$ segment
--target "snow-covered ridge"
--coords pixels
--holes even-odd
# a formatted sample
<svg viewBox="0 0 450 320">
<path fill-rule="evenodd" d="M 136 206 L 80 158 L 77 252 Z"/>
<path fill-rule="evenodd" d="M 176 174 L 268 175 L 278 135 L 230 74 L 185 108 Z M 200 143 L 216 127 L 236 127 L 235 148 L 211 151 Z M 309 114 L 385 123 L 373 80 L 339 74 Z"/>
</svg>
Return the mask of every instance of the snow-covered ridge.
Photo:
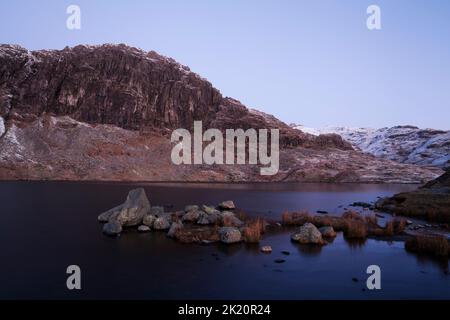
<svg viewBox="0 0 450 320">
<path fill-rule="evenodd" d="M 337 134 L 362 151 L 381 158 L 385 158 L 404 163 L 409 163 L 423 165 L 430 165 L 440 167 L 446 167 L 450 166 L 450 131 L 446 131 L 430 129 L 422 129 L 412 126 L 397 126 L 389 128 L 383 128 L 379 129 L 367 128 L 337 127 L 329 126 L 321 128 L 314 128 L 293 124 L 291 126 L 304 132 L 315 135 L 331 133 Z"/>
</svg>

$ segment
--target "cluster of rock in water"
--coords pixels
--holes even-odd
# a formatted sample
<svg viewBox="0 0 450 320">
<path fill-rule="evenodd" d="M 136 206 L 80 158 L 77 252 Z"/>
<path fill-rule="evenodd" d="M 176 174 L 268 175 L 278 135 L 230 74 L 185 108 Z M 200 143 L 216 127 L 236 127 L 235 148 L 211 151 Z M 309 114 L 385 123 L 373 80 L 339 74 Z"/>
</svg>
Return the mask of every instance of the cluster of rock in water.
<svg viewBox="0 0 450 320">
<path fill-rule="evenodd" d="M 201 242 L 206 243 L 219 241 L 228 244 L 244 241 L 243 230 L 247 227 L 247 223 L 238 218 L 235 212 L 236 208 L 233 201 L 225 201 L 219 204 L 217 208 L 210 206 L 187 205 L 183 211 L 167 212 L 161 206 L 151 206 L 143 188 L 139 188 L 129 192 L 125 203 L 99 215 L 98 220 L 103 223 L 103 231 L 106 235 L 115 236 L 120 234 L 126 227 L 137 227 L 138 232 L 148 232 L 152 230 L 166 231 L 168 236 L 184 242 Z M 321 245 L 326 244 L 325 238 L 334 238 L 337 234 L 330 225 L 318 229 L 314 224 L 306 223 L 297 230 L 291 237 L 292 241 L 302 244 L 314 244 Z M 271 246 L 264 246 L 261 251 L 268 253 L 272 251 Z"/>
<path fill-rule="evenodd" d="M 103 223 L 103 231 L 106 235 L 113 236 L 119 235 L 125 227 L 137 227 L 138 231 L 143 232 L 147 232 L 154 230 L 167 231 L 168 236 L 184 242 L 209 242 L 220 241 L 227 244 L 239 242 L 243 240 L 241 232 L 245 225 L 245 223 L 237 217 L 234 211 L 236 208 L 232 201 L 225 201 L 219 204 L 217 208 L 205 205 L 200 206 L 194 205 L 190 205 L 186 206 L 185 210 L 172 212 L 165 212 L 164 207 L 156 206 L 151 206 L 144 189 L 140 188 L 130 191 L 124 203 L 99 215 L 98 220 Z"/>
</svg>

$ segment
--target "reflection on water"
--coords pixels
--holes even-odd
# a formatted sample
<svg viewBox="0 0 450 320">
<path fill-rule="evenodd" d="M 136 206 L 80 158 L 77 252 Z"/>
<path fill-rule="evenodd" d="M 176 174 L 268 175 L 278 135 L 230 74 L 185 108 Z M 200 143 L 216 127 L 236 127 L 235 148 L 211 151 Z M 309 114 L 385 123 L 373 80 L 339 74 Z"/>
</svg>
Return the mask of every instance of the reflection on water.
<svg viewBox="0 0 450 320">
<path fill-rule="evenodd" d="M 261 254 L 257 245 L 241 244 L 229 246 L 220 244 L 206 245 L 182 244 L 167 238 L 164 233 L 154 232 L 143 234 L 129 229 L 116 239 L 103 236 L 96 218 L 98 214 L 122 202 L 131 188 L 138 184 L 0 182 L 1 219 L 0 228 L 0 298 L 54 298 L 87 299 L 101 298 L 174 299 L 222 298 L 237 299 L 291 299 L 354 298 L 359 299 L 450 298 L 450 277 L 448 273 L 448 264 L 410 254 L 404 250 L 403 243 L 397 241 L 389 242 L 368 239 L 363 243 L 347 240 L 339 232 L 336 239 L 324 247 L 304 246 L 290 242 L 291 229 L 280 229 L 265 235 L 260 245 L 269 245 L 274 249 L 271 254 Z M 309 184 L 288 184 L 206 185 L 144 184 L 152 205 L 171 204 L 176 211 L 188 204 L 217 203 L 231 198 L 238 206 L 251 215 L 263 215 L 278 219 L 283 210 L 326 210 L 331 213 L 341 213 L 343 207 L 355 201 L 373 201 L 379 196 L 386 196 L 416 187 L 401 185 Z M 378 264 L 382 271 L 382 291 L 363 291 L 367 266 Z M 65 289 L 67 265 L 78 264 L 82 270 L 82 292 L 73 292 Z M 354 283 L 353 278 L 362 279 Z"/>
<path fill-rule="evenodd" d="M 350 248 L 354 249 L 358 249 L 362 247 L 367 243 L 367 239 L 365 237 L 364 239 L 352 238 L 350 239 L 344 236 L 345 241 L 348 245 Z"/>
</svg>

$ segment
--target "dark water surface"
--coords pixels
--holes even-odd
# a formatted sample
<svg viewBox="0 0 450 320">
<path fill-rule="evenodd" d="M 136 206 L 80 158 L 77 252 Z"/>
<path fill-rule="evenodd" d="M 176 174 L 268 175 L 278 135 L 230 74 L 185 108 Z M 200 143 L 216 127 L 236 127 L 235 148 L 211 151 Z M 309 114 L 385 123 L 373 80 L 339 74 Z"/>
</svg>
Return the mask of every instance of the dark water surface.
<svg viewBox="0 0 450 320">
<path fill-rule="evenodd" d="M 447 273 L 446 263 L 418 257 L 405 251 L 401 242 L 387 242 L 368 239 L 363 245 L 348 243 L 340 233 L 334 242 L 320 249 L 290 243 L 290 231 L 282 231 L 266 236 L 261 244 L 273 246 L 273 254 L 261 254 L 258 247 L 243 244 L 230 246 L 218 245 L 192 245 L 182 244 L 167 238 L 164 233 L 154 232 L 145 234 L 129 231 L 116 238 L 105 237 L 97 220 L 97 214 L 123 202 L 129 190 L 139 184 L 27 182 L 0 182 L 0 298 L 53 299 L 108 298 L 173 299 L 305 299 L 356 298 L 360 299 L 385 298 L 450 298 L 450 277 Z M 355 201 L 372 201 L 379 197 L 413 189 L 417 186 L 405 185 L 318 184 L 252 184 L 230 185 L 208 184 L 143 184 L 153 205 L 173 205 L 176 210 L 188 204 L 215 204 L 229 198 L 250 214 L 278 218 L 283 210 L 326 210 L 332 213 L 342 213 L 342 208 Z M 382 273 L 382 289 L 378 291 L 363 291 L 367 277 L 366 268 L 372 264 L 380 265 Z M 74 264 L 80 266 L 82 271 L 82 291 L 70 291 L 66 289 L 66 267 Z M 277 258 L 286 259 L 284 263 L 274 263 Z M 289 251 L 291 255 L 282 255 L 283 250 Z"/>
</svg>

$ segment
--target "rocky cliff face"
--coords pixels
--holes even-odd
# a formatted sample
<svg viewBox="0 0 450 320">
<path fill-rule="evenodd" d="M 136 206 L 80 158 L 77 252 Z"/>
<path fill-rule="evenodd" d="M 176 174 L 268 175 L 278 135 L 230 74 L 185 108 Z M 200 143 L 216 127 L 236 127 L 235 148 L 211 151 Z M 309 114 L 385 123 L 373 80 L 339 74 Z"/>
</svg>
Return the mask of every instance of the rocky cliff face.
<svg viewBox="0 0 450 320">
<path fill-rule="evenodd" d="M 29 51 L 18 46 L 2 45 L 0 49 L 0 179 L 112 180 L 183 181 L 274 181 L 423 182 L 438 176 L 440 170 L 415 167 L 382 160 L 354 151 L 351 145 L 336 134 L 314 136 L 290 127 L 272 116 L 246 107 L 236 100 L 224 97 L 207 81 L 172 59 L 157 54 L 122 45 L 82 46 L 49 51 Z M 171 145 L 169 138 L 173 129 L 180 128 L 192 129 L 194 120 L 202 120 L 204 127 L 224 129 L 237 128 L 278 128 L 280 132 L 280 173 L 274 176 L 261 177 L 256 166 L 228 166 L 224 165 L 206 166 L 174 166 L 170 160 Z"/>
<path fill-rule="evenodd" d="M 392 160 L 404 163 L 408 163 L 424 165 L 430 165 L 444 168 L 450 166 L 450 131 L 437 130 L 431 129 L 422 129 L 412 126 L 397 126 L 389 128 L 374 129 L 368 128 L 326 127 L 318 129 L 310 128 L 298 125 L 293 125 L 293 127 L 308 133 L 316 135 L 331 133 L 338 134 L 345 140 L 351 143 L 355 148 L 378 157 Z"/>
<path fill-rule="evenodd" d="M 224 128 L 279 128 L 281 132 L 281 144 L 295 146 L 302 144 L 314 145 L 315 137 L 302 134 L 273 117 L 269 119 L 261 114 L 250 111 L 236 100 L 224 97 L 207 81 L 172 59 L 160 55 L 155 52 L 147 52 L 123 45 L 79 46 L 62 50 L 43 51 L 30 51 L 17 46 L 2 45 L 0 49 L 0 115 L 7 120 L 15 118 L 32 120 L 44 114 L 60 116 L 69 116 L 75 120 L 92 124 L 111 124 L 124 129 L 157 132 L 164 133 L 177 128 L 191 129 L 195 120 L 202 120 L 205 127 Z M 351 149 L 350 144 L 334 138 L 325 143 L 344 149 Z"/>
</svg>

